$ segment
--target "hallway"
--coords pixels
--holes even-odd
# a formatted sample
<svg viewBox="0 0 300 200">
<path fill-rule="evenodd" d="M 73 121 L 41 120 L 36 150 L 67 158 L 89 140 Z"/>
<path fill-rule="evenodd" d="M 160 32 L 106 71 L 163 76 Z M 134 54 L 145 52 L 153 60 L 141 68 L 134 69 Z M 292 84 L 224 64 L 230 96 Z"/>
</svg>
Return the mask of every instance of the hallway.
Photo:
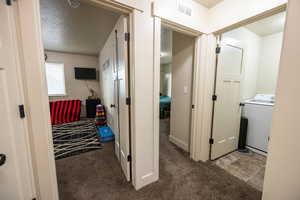
<svg viewBox="0 0 300 200">
<path fill-rule="evenodd" d="M 196 163 L 188 159 L 188 154 L 184 152 L 168 141 L 168 123 L 161 121 L 160 126 L 160 180 L 136 192 L 131 184 L 127 183 L 118 164 L 116 158 L 112 154 L 113 144 L 106 144 L 103 149 L 56 161 L 60 198 L 62 200 L 151 200 L 187 200 L 191 199 L 212 200 L 258 200 L 262 197 L 260 192 L 211 163 Z"/>
</svg>

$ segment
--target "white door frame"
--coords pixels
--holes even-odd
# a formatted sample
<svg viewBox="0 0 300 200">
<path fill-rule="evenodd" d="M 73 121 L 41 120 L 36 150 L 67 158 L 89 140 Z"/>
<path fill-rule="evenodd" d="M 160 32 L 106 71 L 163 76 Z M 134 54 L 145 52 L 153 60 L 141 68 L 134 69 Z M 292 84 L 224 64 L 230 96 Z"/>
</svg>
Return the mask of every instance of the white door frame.
<svg viewBox="0 0 300 200">
<path fill-rule="evenodd" d="M 154 44 L 154 104 L 154 129 L 155 139 L 159 142 L 159 100 L 160 60 L 160 27 L 162 23 L 172 27 L 172 29 L 186 34 L 192 35 L 197 37 L 195 44 L 194 69 L 193 100 L 195 107 L 192 114 L 191 136 L 190 147 L 190 157 L 195 161 L 208 161 L 209 157 L 210 147 L 209 140 L 211 136 L 212 109 L 213 105 L 212 97 L 213 93 L 216 59 L 215 51 L 217 46 L 217 39 L 218 35 L 233 29 L 237 28 L 283 11 L 286 9 L 286 5 L 282 5 L 278 7 L 260 14 L 254 17 L 250 17 L 236 24 L 230 25 L 216 32 L 208 34 L 202 34 L 195 30 L 159 17 L 153 14 L 154 20 L 154 28 L 155 26 L 154 35 L 155 39 Z M 157 149 L 156 156 L 159 157 L 159 148 L 157 143 L 154 147 Z M 159 165 L 157 160 L 157 166 Z"/>
<path fill-rule="evenodd" d="M 20 127 L 23 128 L 21 132 L 15 133 L 18 135 L 22 134 L 23 139 L 14 142 L 13 147 L 15 151 L 23 155 L 21 156 L 17 153 L 14 155 L 18 165 L 16 174 L 20 175 L 19 180 L 18 180 L 22 186 L 23 191 L 22 192 L 25 199 L 25 195 L 30 198 L 35 198 L 36 196 L 35 178 L 33 172 L 34 167 L 32 161 L 32 150 L 29 144 L 30 138 L 28 113 L 25 108 L 25 117 L 21 119 L 17 119 L 14 123 L 20 123 Z M 16 73 L 14 78 L 17 78 L 17 85 L 18 87 L 16 92 L 18 96 L 15 96 L 17 102 L 21 105 L 26 105 L 26 93 L 24 92 L 25 86 L 24 80 L 22 74 L 24 73 L 24 69 L 22 68 L 23 54 L 19 46 L 20 39 L 19 30 L 18 7 L 14 4 L 10 5 L 6 5 L 8 10 L 8 18 L 10 25 L 9 31 L 11 39 L 12 39 L 13 61 L 12 61 L 15 66 L 16 71 L 14 72 Z M 13 140 L 17 140 L 14 134 L 13 136 L 12 136 Z M 25 181 L 25 177 L 29 179 L 29 182 Z M 24 177 L 22 173 L 27 173 Z M 23 166 L 22 162 L 26 162 Z M 24 138 L 24 143 L 22 142 Z M 4 4 L 4 2 L 0 2 Z M 12 190 L 15 188 L 11 188 Z M 26 160 L 22 159 L 25 158 Z"/>
<path fill-rule="evenodd" d="M 53 200 L 59 200 L 58 193 L 55 162 L 54 156 L 51 125 L 50 120 L 50 114 L 49 110 L 47 89 L 45 77 L 44 60 L 44 52 L 41 33 L 40 10 L 40 4 L 39 0 L 29 0 L 12 2 L 17 5 L 19 21 L 18 27 L 20 27 L 19 34 L 21 39 L 18 45 L 19 49 L 23 52 L 24 56 L 22 63 L 24 70 L 23 76 L 27 103 L 25 106 L 28 112 L 28 118 L 30 125 L 28 128 L 31 136 L 28 146 L 31 146 L 34 167 L 33 172 L 35 178 L 35 182 L 37 197 L 38 199 Z M 112 2 L 104 0 L 83 0 L 97 6 L 108 7 L 113 10 L 117 10 L 129 15 L 129 23 L 130 25 L 129 32 L 134 34 L 134 23 L 135 21 L 133 17 L 134 8 L 119 4 L 116 2 Z M 130 41 L 130 58 L 132 58 L 135 46 Z M 130 71 L 134 72 L 134 64 L 133 59 L 130 59 Z M 134 130 L 131 130 L 131 140 L 134 141 L 135 134 Z M 134 113 L 135 105 L 131 105 L 131 114 Z M 133 87 L 134 83 L 133 77 L 131 77 L 130 86 Z M 135 162 L 132 162 L 133 169 L 135 169 Z M 131 124 L 134 124 L 134 118 L 131 119 Z M 129 95 L 134 99 L 134 94 L 132 93 Z M 131 37 L 131 41 L 134 41 L 134 37 Z"/>
<path fill-rule="evenodd" d="M 163 24 L 169 27 L 173 30 L 175 30 L 184 34 L 190 35 L 195 37 L 194 57 L 193 72 L 193 79 L 192 100 L 191 104 L 196 106 L 191 112 L 190 138 L 190 156 L 193 160 L 198 161 L 197 154 L 198 139 L 199 132 L 197 131 L 199 127 L 199 123 L 196 123 L 200 120 L 198 114 L 201 108 L 201 103 L 199 99 L 199 93 L 198 89 L 200 86 L 200 80 L 204 79 L 201 75 L 200 71 L 202 63 L 199 61 L 199 57 L 204 49 L 201 47 L 204 42 L 204 38 L 206 35 L 199 32 L 195 30 L 175 24 L 155 16 L 154 17 L 154 78 L 154 97 L 153 95 L 154 109 L 155 109 L 153 118 L 154 122 L 154 133 L 156 142 L 155 146 L 156 150 L 157 148 L 156 157 L 159 158 L 159 104 L 160 82 L 160 68 L 161 36 L 161 25 Z M 159 159 L 155 159 L 157 160 L 157 165 L 159 165 Z"/>
</svg>

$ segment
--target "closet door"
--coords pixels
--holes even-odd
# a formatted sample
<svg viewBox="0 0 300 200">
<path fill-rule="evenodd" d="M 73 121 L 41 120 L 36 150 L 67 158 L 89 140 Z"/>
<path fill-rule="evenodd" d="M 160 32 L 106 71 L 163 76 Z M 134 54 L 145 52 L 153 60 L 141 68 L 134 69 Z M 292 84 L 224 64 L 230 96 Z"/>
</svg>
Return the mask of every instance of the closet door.
<svg viewBox="0 0 300 200">
<path fill-rule="evenodd" d="M 221 51 L 218 57 L 217 74 L 215 87 L 216 87 L 215 94 L 216 92 L 217 99 L 214 104 L 214 111 L 213 128 L 212 137 L 214 142 L 211 145 L 211 159 L 213 160 L 237 149 L 238 145 L 239 134 L 240 120 L 241 116 L 240 99 L 240 89 L 242 73 L 242 67 L 243 51 L 241 48 L 233 46 L 234 45 L 225 44 L 221 46 Z"/>
<path fill-rule="evenodd" d="M 130 122 L 130 113 L 129 106 L 131 106 L 127 103 L 127 99 L 129 96 L 129 77 L 128 54 L 128 42 L 126 36 L 128 29 L 127 17 L 121 16 L 118 21 L 115 27 L 116 41 L 116 55 L 117 77 L 117 84 L 115 84 L 118 89 L 118 102 L 119 124 L 119 137 L 117 142 L 119 143 L 119 159 L 124 173 L 127 180 L 130 181 L 131 177 L 130 170 L 131 165 L 130 152 L 130 130 L 129 126 Z"/>
</svg>

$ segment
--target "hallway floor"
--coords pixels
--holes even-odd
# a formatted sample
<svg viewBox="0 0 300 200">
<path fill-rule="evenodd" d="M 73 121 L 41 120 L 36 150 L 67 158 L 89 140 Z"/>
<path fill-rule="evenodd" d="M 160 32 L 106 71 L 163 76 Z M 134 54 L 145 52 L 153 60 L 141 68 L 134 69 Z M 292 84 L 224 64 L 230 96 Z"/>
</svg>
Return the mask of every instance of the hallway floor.
<svg viewBox="0 0 300 200">
<path fill-rule="evenodd" d="M 131 184 L 126 182 L 119 165 L 114 155 L 112 143 L 104 145 L 102 150 L 98 150 L 59 160 L 56 162 L 59 187 L 60 200 L 201 200 L 257 200 L 261 199 L 261 192 L 246 184 L 242 181 L 216 166 L 212 163 L 195 163 L 188 158 L 188 154 L 184 152 L 169 142 L 167 133 L 169 129 L 167 120 L 161 120 L 160 127 L 160 180 L 136 192 Z"/>
<path fill-rule="evenodd" d="M 236 151 L 221 158 L 215 161 L 215 164 L 234 176 L 242 180 L 257 189 L 261 191 L 263 190 L 263 186 L 265 170 L 266 162 L 266 156 L 261 155 L 254 152 L 250 151 L 247 153 L 243 153 Z"/>
</svg>

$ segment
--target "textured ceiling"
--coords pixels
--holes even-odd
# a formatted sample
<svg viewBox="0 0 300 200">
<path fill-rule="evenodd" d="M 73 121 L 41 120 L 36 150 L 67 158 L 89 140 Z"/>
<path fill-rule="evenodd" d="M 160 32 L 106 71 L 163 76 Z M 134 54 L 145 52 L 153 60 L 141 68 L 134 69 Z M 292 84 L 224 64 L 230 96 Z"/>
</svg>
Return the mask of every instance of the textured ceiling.
<svg viewBox="0 0 300 200">
<path fill-rule="evenodd" d="M 196 0 L 196 1 L 209 8 L 213 7 L 214 6 L 224 0 Z"/>
<path fill-rule="evenodd" d="M 246 26 L 245 27 L 249 30 L 261 36 L 265 36 L 276 33 L 281 32 L 284 30 L 285 20 L 286 14 L 287 13 L 283 12 L 264 19 L 258 21 L 254 23 L 250 24 Z"/>
<path fill-rule="evenodd" d="M 40 0 L 41 4 L 41 15 L 42 33 L 44 48 L 48 50 L 93 55 L 97 55 L 102 48 L 106 40 L 113 28 L 120 14 L 97 7 L 82 3 L 79 8 L 71 8 L 69 5 L 67 0 Z"/>
</svg>

